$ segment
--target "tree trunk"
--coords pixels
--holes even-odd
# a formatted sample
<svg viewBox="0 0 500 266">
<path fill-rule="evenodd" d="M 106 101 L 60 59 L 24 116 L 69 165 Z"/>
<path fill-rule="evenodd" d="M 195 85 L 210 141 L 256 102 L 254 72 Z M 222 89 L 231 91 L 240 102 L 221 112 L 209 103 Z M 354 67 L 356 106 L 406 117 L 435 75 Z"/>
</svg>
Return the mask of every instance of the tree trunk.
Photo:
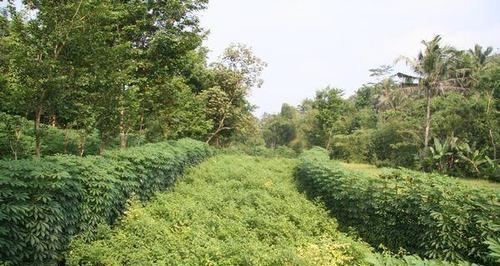
<svg viewBox="0 0 500 266">
<path fill-rule="evenodd" d="M 123 108 L 121 111 L 120 109 L 120 148 L 122 148 L 123 149 L 127 147 L 127 133 L 125 127 L 125 112 Z"/>
<path fill-rule="evenodd" d="M 224 127 L 224 125 L 225 117 L 223 117 L 219 123 L 218 127 L 215 132 L 211 133 L 208 138 L 207 137 L 206 143 L 209 144 L 213 138 L 217 136 L 221 131 L 226 130 L 231 128 L 229 127 Z"/>
<path fill-rule="evenodd" d="M 18 159 L 18 153 L 19 145 L 22 133 L 22 129 L 21 127 L 17 127 L 14 131 L 15 137 L 14 142 L 13 144 L 11 140 L 10 142 L 10 146 L 14 157 L 14 161 Z"/>
<path fill-rule="evenodd" d="M 85 150 L 86 136 L 82 134 L 81 136 L 80 134 L 79 149 L 79 154 L 82 158 L 83 157 Z"/>
<path fill-rule="evenodd" d="M 54 113 L 51 117 L 51 125 L 54 129 L 55 128 L 57 124 L 56 120 L 57 121 L 56 115 Z"/>
<path fill-rule="evenodd" d="M 333 133 L 332 130 L 329 130 L 327 137 L 328 138 L 325 147 L 326 145 L 325 149 L 329 151 L 331 146 L 331 138 Z"/>
<path fill-rule="evenodd" d="M 431 122 L 431 96 L 429 92 L 427 94 L 427 101 L 425 126 L 424 143 L 424 154 L 423 152 L 424 157 L 426 157 L 428 153 L 429 145 L 430 132 Z"/>
<path fill-rule="evenodd" d="M 497 156 L 496 145 L 495 143 L 492 129 L 489 129 L 489 134 L 491 141 L 493 149 L 493 158 L 496 162 Z"/>
<path fill-rule="evenodd" d="M 41 120 L 42 110 L 41 106 L 38 106 L 35 113 L 34 128 L 35 126 L 35 156 L 38 160 L 40 158 L 41 154 Z"/>
<path fill-rule="evenodd" d="M 145 128 L 144 121 L 144 112 L 145 111 L 141 112 L 140 119 L 140 124 L 139 133 L 142 135 L 144 132 L 144 126 Z"/>
<path fill-rule="evenodd" d="M 492 90 L 488 98 L 487 115 L 487 120 L 490 128 L 489 129 L 489 135 L 490 139 L 493 149 L 493 158 L 496 162 L 497 156 L 496 145 L 493 134 L 493 128 L 491 125 L 490 117 L 489 115 L 491 107 L 491 105 L 495 89 L 492 89 Z"/>
<path fill-rule="evenodd" d="M 106 140 L 102 139 L 101 140 L 101 141 L 99 145 L 99 155 L 102 155 L 104 152 L 106 148 Z"/>
</svg>

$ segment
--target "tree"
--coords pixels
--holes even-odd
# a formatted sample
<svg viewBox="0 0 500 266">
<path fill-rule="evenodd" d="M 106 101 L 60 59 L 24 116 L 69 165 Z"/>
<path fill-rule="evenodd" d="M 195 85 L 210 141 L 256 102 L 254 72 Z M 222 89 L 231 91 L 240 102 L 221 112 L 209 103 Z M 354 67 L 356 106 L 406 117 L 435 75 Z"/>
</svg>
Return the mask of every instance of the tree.
<svg viewBox="0 0 500 266">
<path fill-rule="evenodd" d="M 222 132 L 237 128 L 238 121 L 240 121 L 250 114 L 252 107 L 246 99 L 251 89 L 262 85 L 263 81 L 260 77 L 266 63 L 254 55 L 251 49 L 244 45 L 240 44 L 233 44 L 225 50 L 220 60 L 211 66 L 211 74 L 212 78 L 211 87 L 202 93 L 206 105 L 207 115 L 213 122 L 213 130 L 207 137 L 206 142 L 209 143 L 215 138 L 217 139 Z"/>
<path fill-rule="evenodd" d="M 298 131 L 297 121 L 298 117 L 298 112 L 294 107 L 287 104 L 283 104 L 280 113 L 275 115 L 265 115 L 262 120 L 263 136 L 267 146 L 274 148 L 278 146 L 287 145 L 291 144 L 297 137 Z"/>
<path fill-rule="evenodd" d="M 326 149 L 330 149 L 331 142 L 331 138 L 335 133 L 339 133 L 339 128 L 336 126 L 340 119 L 343 112 L 345 111 L 346 107 L 345 101 L 343 100 L 341 96 L 343 92 L 339 89 L 328 87 L 322 90 L 316 92 L 316 96 L 314 102 L 314 108 L 318 110 L 317 118 L 321 127 L 322 136 L 324 143 Z"/>
<path fill-rule="evenodd" d="M 418 54 L 417 58 L 403 58 L 413 69 L 420 77 L 417 89 L 423 94 L 426 99 L 426 111 L 424 137 L 424 150 L 423 155 L 426 156 L 428 152 L 431 127 L 431 112 L 432 98 L 437 95 L 446 91 L 463 89 L 453 84 L 452 79 L 450 79 L 453 64 L 456 58 L 456 51 L 448 46 L 441 46 L 441 37 L 438 35 L 429 41 L 421 41 L 425 48 Z"/>
</svg>

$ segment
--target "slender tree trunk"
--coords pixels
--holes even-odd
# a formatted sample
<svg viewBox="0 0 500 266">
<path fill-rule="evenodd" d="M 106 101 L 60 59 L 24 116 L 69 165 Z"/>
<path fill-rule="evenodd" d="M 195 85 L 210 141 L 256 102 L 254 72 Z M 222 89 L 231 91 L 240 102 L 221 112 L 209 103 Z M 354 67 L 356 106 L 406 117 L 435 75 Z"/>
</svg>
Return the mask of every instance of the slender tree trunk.
<svg viewBox="0 0 500 266">
<path fill-rule="evenodd" d="M 215 132 L 211 133 L 208 138 L 207 137 L 206 143 L 209 144 L 213 138 L 217 136 L 221 131 L 226 130 L 231 128 L 229 127 L 224 127 L 225 116 L 220 121 L 218 127 Z"/>
<path fill-rule="evenodd" d="M 493 149 L 493 158 L 496 162 L 497 156 L 496 145 L 495 143 L 492 129 L 490 128 L 489 130 L 489 134 Z"/>
<path fill-rule="evenodd" d="M 142 135 L 144 132 L 144 111 L 142 111 L 140 117 L 140 124 L 139 133 Z"/>
<path fill-rule="evenodd" d="M 54 113 L 51 117 L 51 125 L 54 129 L 55 128 L 57 124 L 56 120 L 57 121 L 56 115 Z"/>
<path fill-rule="evenodd" d="M 107 141 L 103 139 L 101 139 L 101 141 L 99 145 L 99 155 L 102 155 L 104 152 L 106 148 L 106 143 Z"/>
<path fill-rule="evenodd" d="M 430 133 L 431 121 L 431 96 L 429 92 L 427 94 L 427 101 L 425 126 L 424 143 L 424 157 L 427 156 L 428 152 L 429 144 Z"/>
<path fill-rule="evenodd" d="M 489 135 L 490 139 L 493 149 L 493 159 L 496 160 L 497 158 L 496 144 L 494 139 L 493 132 L 493 127 L 492 129 L 489 113 L 490 113 L 492 100 L 493 98 L 494 90 L 493 88 L 488 98 L 487 114 L 487 118 L 489 127 Z"/>
<path fill-rule="evenodd" d="M 38 160 L 40 158 L 41 154 L 41 123 L 42 107 L 40 106 L 38 106 L 35 113 L 34 128 L 35 126 L 35 156 Z"/>
<path fill-rule="evenodd" d="M 17 127 L 14 131 L 14 135 L 15 137 L 14 141 L 10 141 L 10 147 L 12 151 L 14 157 L 14 161 L 18 159 L 18 152 L 20 140 L 22 134 L 22 130 L 21 127 Z"/>
<path fill-rule="evenodd" d="M 86 136 L 84 135 L 85 133 L 81 135 L 80 134 L 79 149 L 79 154 L 82 158 L 83 157 L 85 150 Z"/>
<path fill-rule="evenodd" d="M 327 137 L 328 138 L 326 144 L 326 150 L 328 150 L 329 152 L 331 145 L 331 138 L 333 133 L 332 130 L 329 130 Z"/>
<path fill-rule="evenodd" d="M 120 148 L 122 148 L 123 149 L 127 147 L 127 133 L 125 127 L 125 111 L 123 108 L 120 112 Z"/>
</svg>

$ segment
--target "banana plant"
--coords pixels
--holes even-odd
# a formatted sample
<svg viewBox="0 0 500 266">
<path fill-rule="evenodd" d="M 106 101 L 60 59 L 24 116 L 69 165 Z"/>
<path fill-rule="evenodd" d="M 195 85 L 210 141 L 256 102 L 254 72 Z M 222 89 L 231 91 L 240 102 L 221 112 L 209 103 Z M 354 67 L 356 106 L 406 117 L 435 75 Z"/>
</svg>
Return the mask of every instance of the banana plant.
<svg viewBox="0 0 500 266">
<path fill-rule="evenodd" d="M 432 163 L 436 167 L 439 172 L 444 172 L 453 165 L 454 161 L 454 151 L 457 146 L 457 142 L 458 138 L 454 137 L 447 137 L 443 143 L 438 138 L 434 138 L 433 146 L 430 147 L 431 154 L 430 159 Z"/>
<path fill-rule="evenodd" d="M 480 166 L 486 163 L 488 163 L 488 161 L 484 155 L 480 150 L 474 149 L 467 143 L 462 143 L 464 144 L 458 145 L 458 155 L 461 160 L 467 164 L 472 167 L 473 171 L 477 174 L 481 174 L 480 167 Z"/>
</svg>

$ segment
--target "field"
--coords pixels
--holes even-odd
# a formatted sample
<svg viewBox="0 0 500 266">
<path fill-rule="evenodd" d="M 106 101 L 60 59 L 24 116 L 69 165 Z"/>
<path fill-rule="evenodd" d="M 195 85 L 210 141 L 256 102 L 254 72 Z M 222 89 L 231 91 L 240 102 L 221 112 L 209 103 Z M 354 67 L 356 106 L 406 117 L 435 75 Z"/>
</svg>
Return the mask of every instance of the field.
<svg viewBox="0 0 500 266">
<path fill-rule="evenodd" d="M 414 256 L 403 256 L 396 258 L 386 254 L 377 253 L 370 246 L 359 239 L 354 239 L 339 231 L 336 221 L 320 203 L 311 200 L 298 190 L 294 175 L 299 162 L 295 159 L 255 157 L 243 155 L 220 155 L 207 160 L 184 175 L 170 191 L 158 193 L 152 201 L 143 205 L 134 200 L 122 220 L 113 229 L 106 225 L 100 228 L 96 240 L 89 243 L 80 238 L 73 242 L 67 260 L 68 265 L 389 265 L 449 265 L 443 262 L 423 260 Z"/>
<path fill-rule="evenodd" d="M 116 229 L 111 231 L 105 230 L 98 240 L 90 244 L 76 242 L 70 252 L 69 265 L 89 264 L 94 265 L 148 265 L 152 264 L 169 265 L 321 265 L 329 264 L 338 265 L 360 265 L 365 260 L 364 253 L 370 253 L 366 244 L 358 243 L 338 232 L 336 223 L 321 206 L 317 206 L 297 191 L 293 178 L 293 170 L 298 161 L 287 159 L 267 159 L 255 157 L 226 155 L 213 158 L 202 164 L 181 179 L 177 185 L 169 192 L 158 194 L 155 199 L 144 207 L 134 204 Z"/>
</svg>

